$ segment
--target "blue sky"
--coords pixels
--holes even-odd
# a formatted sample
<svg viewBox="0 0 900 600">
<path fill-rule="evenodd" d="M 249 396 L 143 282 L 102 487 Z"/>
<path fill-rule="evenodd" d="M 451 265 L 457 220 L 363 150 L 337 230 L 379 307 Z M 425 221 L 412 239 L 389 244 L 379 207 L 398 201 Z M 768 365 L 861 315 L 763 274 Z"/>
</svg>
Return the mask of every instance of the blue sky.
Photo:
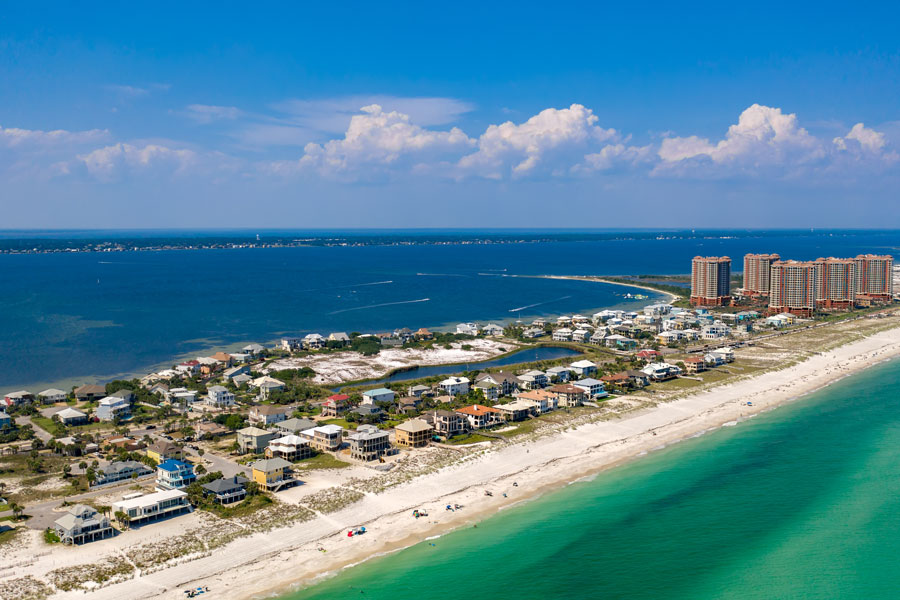
<svg viewBox="0 0 900 600">
<path fill-rule="evenodd" d="M 322 6 L 157 3 L 141 9 L 117 4 L 83 6 L 38 2 L 0 5 L 0 203 L 6 227 L 401 227 L 896 226 L 900 157 L 900 48 L 897 5 L 781 4 L 627 6 L 591 4 L 454 3 L 450 6 L 393 3 Z"/>
</svg>

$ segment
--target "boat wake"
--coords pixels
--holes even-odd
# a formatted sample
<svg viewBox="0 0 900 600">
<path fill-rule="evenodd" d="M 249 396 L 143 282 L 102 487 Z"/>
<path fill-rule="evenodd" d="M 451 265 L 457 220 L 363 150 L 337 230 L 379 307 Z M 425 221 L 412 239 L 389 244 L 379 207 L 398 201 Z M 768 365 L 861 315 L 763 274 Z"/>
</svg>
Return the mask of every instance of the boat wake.
<svg viewBox="0 0 900 600">
<path fill-rule="evenodd" d="M 420 272 L 415 275 L 420 276 L 425 276 L 448 277 L 468 277 L 468 275 L 462 274 L 438 273 L 422 273 Z"/>
<path fill-rule="evenodd" d="M 372 286 L 390 284 L 394 282 L 391 280 L 384 281 L 380 281 L 346 285 L 333 286 L 318 288 L 299 290 L 299 292 L 311 292 L 338 289 L 356 288 L 357 287 Z"/>
<path fill-rule="evenodd" d="M 430 301 L 430 298 L 426 298 L 422 299 L 410 300 L 376 304 L 358 307 L 347 308 L 333 311 L 326 314 L 332 315 L 352 311 L 368 309 L 388 306 L 405 304 L 420 303 Z"/>
<path fill-rule="evenodd" d="M 507 312 L 516 312 L 527 309 L 559 301 L 571 298 L 571 295 L 567 295 L 556 299 L 536 303 L 524 306 L 511 309 Z"/>
</svg>

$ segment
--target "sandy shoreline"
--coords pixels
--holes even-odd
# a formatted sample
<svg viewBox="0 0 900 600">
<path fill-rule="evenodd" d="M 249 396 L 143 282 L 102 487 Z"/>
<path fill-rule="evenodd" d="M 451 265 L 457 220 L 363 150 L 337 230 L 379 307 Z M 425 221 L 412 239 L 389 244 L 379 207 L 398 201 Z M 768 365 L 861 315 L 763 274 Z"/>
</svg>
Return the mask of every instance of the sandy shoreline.
<svg viewBox="0 0 900 600">
<path fill-rule="evenodd" d="M 466 457 L 450 466 L 365 497 L 348 508 L 285 528 L 245 537 L 202 558 L 143 575 L 88 593 L 91 598 L 180 598 L 185 587 L 208 585 L 217 597 L 243 599 L 276 595 L 314 582 L 317 577 L 488 517 L 503 507 L 529 499 L 644 454 L 655 449 L 784 404 L 847 376 L 900 354 L 900 328 L 892 328 L 814 356 L 788 368 L 742 379 L 615 419 L 591 423 L 496 448 L 461 451 Z M 360 538 L 346 538 L 347 528 L 364 524 L 370 532 Z M 430 517 L 416 520 L 410 512 L 418 507 L 428 509 Z M 84 591 L 59 593 L 54 598 L 85 597 Z M 461 511 L 449 512 L 443 508 L 448 502 L 464 505 Z M 90 547 L 70 550 L 92 554 Z M 494 491 L 493 497 L 484 496 L 485 488 Z"/>
<path fill-rule="evenodd" d="M 558 279 L 582 281 L 589 281 L 605 283 L 612 285 L 622 286 L 635 288 L 647 291 L 654 294 L 659 294 L 665 296 L 665 299 L 660 302 L 665 303 L 671 303 L 680 298 L 676 294 L 636 283 L 626 283 L 609 279 L 602 276 L 569 276 L 543 275 L 538 277 L 549 279 Z"/>
</svg>

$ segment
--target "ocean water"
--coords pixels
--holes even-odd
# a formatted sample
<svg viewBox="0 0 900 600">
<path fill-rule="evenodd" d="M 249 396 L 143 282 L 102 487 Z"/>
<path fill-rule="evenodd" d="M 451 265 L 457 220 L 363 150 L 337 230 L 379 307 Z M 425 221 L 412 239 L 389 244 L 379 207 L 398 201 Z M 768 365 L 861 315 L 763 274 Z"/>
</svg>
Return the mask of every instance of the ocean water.
<svg viewBox="0 0 900 600">
<path fill-rule="evenodd" d="M 785 407 L 669 447 L 615 469 L 498 513 L 473 527 L 457 530 L 432 541 L 353 567 L 310 588 L 286 596 L 281 600 L 312 600 L 357 597 L 378 600 L 416 600 L 428 596 L 530 600 L 553 598 L 602 599 L 612 598 L 645 599 L 896 598 L 900 593 L 900 571 L 895 566 L 900 550 L 900 363 L 895 360 L 854 376 Z"/>
<path fill-rule="evenodd" d="M 22 387 L 33 388 L 54 384 L 59 386 L 144 372 L 180 358 L 255 341 L 264 343 L 285 335 L 338 331 L 380 332 L 402 327 L 443 327 L 462 321 L 505 321 L 620 307 L 637 307 L 647 303 L 624 298 L 631 288 L 587 282 L 518 277 L 514 275 L 668 274 L 689 272 L 690 258 L 697 254 L 728 254 L 736 258 L 749 251 L 777 251 L 794 258 L 855 254 L 869 251 L 898 253 L 900 232 L 712 232 L 707 236 L 669 232 L 653 235 L 604 234 L 596 239 L 572 234 L 546 234 L 547 241 L 517 244 L 470 244 L 315 247 L 150 252 L 0 255 L 0 392 Z M 46 233 L 46 237 L 108 238 L 127 233 Z M 416 238 L 414 234 L 380 232 L 377 237 L 381 243 Z M 484 233 L 444 232 L 442 240 L 459 242 Z M 214 237 L 210 232 L 173 232 L 170 236 L 193 240 Z M 227 232 L 230 241 L 253 240 L 249 233 Z M 24 232 L 0 232 L 0 240 L 13 241 Z M 350 232 L 353 239 L 366 239 L 366 233 Z"/>
</svg>

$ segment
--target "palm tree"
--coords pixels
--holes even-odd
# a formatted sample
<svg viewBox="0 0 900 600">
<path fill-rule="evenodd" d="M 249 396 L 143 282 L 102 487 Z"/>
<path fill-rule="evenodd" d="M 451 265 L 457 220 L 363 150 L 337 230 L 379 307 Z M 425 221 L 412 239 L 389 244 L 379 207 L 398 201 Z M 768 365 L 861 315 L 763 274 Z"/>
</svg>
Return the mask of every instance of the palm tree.
<svg viewBox="0 0 900 600">
<path fill-rule="evenodd" d="M 120 523 L 121 526 L 126 529 L 129 527 L 130 519 L 129 515 L 123 511 L 116 511 L 114 515 L 116 520 Z"/>
<path fill-rule="evenodd" d="M 14 502 L 10 504 L 10 508 L 14 515 L 14 519 L 17 520 L 20 518 L 25 508 L 18 503 Z"/>
</svg>

